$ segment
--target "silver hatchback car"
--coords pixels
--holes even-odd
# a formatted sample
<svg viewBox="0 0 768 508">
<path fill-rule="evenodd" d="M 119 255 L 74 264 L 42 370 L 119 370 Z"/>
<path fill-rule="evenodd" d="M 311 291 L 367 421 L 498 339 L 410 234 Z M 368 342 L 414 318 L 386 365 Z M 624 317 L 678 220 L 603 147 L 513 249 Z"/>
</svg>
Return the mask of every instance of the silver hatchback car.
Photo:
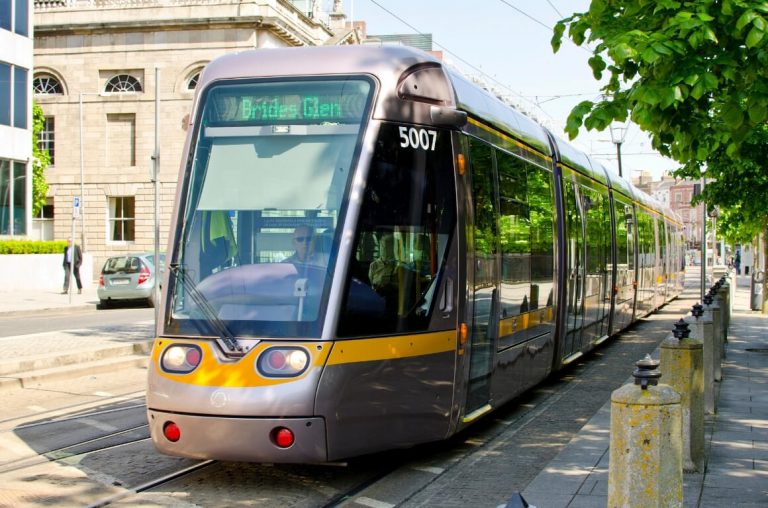
<svg viewBox="0 0 768 508">
<path fill-rule="evenodd" d="M 155 305 L 153 289 L 155 278 L 158 274 L 154 266 L 154 253 L 139 253 L 111 257 L 107 259 L 102 269 L 97 290 L 101 308 L 105 308 L 117 301 L 133 301 L 144 300 L 151 308 Z M 165 254 L 161 253 L 159 257 L 160 268 L 159 275 L 161 281 L 165 258 Z"/>
</svg>

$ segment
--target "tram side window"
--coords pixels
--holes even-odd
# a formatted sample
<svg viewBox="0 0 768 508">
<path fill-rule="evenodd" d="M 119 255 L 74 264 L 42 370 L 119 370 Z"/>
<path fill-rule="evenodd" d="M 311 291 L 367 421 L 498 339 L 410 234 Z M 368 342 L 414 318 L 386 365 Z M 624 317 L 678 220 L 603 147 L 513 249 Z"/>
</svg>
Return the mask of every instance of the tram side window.
<svg viewBox="0 0 768 508">
<path fill-rule="evenodd" d="M 626 205 L 617 200 L 616 199 L 614 212 L 615 212 L 616 231 L 615 235 L 616 241 L 616 249 L 617 253 L 616 266 L 620 273 L 628 268 L 629 263 L 627 235 L 628 235 L 628 218 L 625 211 Z"/>
<path fill-rule="evenodd" d="M 531 223 L 527 196 L 528 192 L 526 165 L 522 160 L 497 150 L 497 163 L 499 183 L 499 232 L 501 255 L 501 282 L 500 301 L 502 318 L 525 313 L 531 309 L 530 283 L 531 279 L 531 245 L 530 241 Z"/>
<path fill-rule="evenodd" d="M 470 140 L 470 154 L 472 181 L 472 194 L 474 202 L 474 246 L 476 262 L 474 277 L 475 290 L 484 290 L 490 288 L 495 288 L 496 282 L 495 257 L 498 251 L 497 242 L 497 211 L 493 164 L 493 149 L 484 143 Z"/>
<path fill-rule="evenodd" d="M 530 233 L 531 263 L 531 279 L 530 310 L 534 310 L 540 307 L 552 306 L 554 267 L 554 235 L 553 230 L 554 208 L 552 189 L 552 174 L 540 168 L 529 165 L 528 170 L 528 199 L 530 214 L 531 229 Z"/>
<path fill-rule="evenodd" d="M 655 256 L 653 246 L 655 241 L 654 236 L 652 219 L 646 212 L 639 212 L 637 216 L 639 224 L 638 234 L 639 240 L 639 250 L 638 254 L 639 258 L 639 268 L 648 268 L 653 266 L 654 262 L 653 257 Z"/>
<path fill-rule="evenodd" d="M 595 191 L 583 188 L 582 192 L 583 206 L 586 216 L 586 226 L 587 274 L 592 275 L 600 275 L 606 272 L 609 255 L 609 243 L 610 239 L 609 224 L 605 219 L 609 219 L 608 211 L 605 207 L 605 201 L 602 195 Z"/>
<path fill-rule="evenodd" d="M 432 312 L 456 221 L 456 205 L 450 131 L 429 130 L 429 137 L 435 141 L 427 148 L 401 143 L 400 126 L 384 123 L 373 157 L 364 193 L 347 284 L 346 297 L 341 313 L 337 334 L 342 337 L 379 335 L 430 330 Z"/>
</svg>

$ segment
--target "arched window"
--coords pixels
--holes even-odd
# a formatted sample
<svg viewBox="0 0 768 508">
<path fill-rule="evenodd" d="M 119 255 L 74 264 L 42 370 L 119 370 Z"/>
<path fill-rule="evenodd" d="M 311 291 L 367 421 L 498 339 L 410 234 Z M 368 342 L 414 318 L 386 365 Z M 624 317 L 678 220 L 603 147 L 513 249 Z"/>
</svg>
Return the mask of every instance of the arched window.
<svg viewBox="0 0 768 508">
<path fill-rule="evenodd" d="M 38 95 L 63 95 L 63 87 L 57 78 L 48 74 L 38 74 L 33 79 L 33 85 L 34 93 Z"/>
<path fill-rule="evenodd" d="M 186 89 L 189 91 L 193 91 L 196 89 L 199 79 L 200 79 L 201 71 L 196 71 L 198 72 L 193 73 L 189 79 L 188 78 Z"/>
<path fill-rule="evenodd" d="M 112 93 L 137 93 L 143 91 L 142 85 L 138 79 L 128 74 L 119 74 L 109 79 L 105 86 L 105 92 Z"/>
</svg>

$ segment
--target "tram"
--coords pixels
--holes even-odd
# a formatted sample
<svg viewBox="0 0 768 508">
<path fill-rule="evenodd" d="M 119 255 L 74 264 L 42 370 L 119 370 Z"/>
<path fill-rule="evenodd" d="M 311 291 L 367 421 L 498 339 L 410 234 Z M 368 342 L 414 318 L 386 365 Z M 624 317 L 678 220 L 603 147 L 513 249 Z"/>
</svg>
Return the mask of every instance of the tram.
<svg viewBox="0 0 768 508">
<path fill-rule="evenodd" d="M 180 171 L 158 327 L 149 370 L 147 406 L 152 439 L 159 452 L 192 458 L 263 462 L 319 463 L 449 438 L 681 293 L 683 281 L 682 221 L 675 214 L 564 141 L 423 52 L 407 47 L 344 46 L 256 50 L 224 56 L 208 64 L 198 85 Z"/>
</svg>

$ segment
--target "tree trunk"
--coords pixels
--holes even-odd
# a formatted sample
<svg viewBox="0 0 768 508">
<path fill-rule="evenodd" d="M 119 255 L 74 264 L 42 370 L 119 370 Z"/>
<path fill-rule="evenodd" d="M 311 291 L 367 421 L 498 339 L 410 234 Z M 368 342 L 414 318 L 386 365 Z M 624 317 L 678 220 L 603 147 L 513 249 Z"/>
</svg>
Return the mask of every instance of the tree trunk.
<svg viewBox="0 0 768 508">
<path fill-rule="evenodd" d="M 753 269 L 755 274 L 761 273 L 765 274 L 766 265 L 766 261 L 768 258 L 768 242 L 765 241 L 765 233 L 761 233 L 758 237 L 758 242 L 759 248 L 755 253 L 759 253 L 759 257 Z M 767 297 L 768 281 L 765 276 L 763 276 L 762 301 L 761 312 L 764 314 L 768 314 L 768 306 Z"/>
</svg>

